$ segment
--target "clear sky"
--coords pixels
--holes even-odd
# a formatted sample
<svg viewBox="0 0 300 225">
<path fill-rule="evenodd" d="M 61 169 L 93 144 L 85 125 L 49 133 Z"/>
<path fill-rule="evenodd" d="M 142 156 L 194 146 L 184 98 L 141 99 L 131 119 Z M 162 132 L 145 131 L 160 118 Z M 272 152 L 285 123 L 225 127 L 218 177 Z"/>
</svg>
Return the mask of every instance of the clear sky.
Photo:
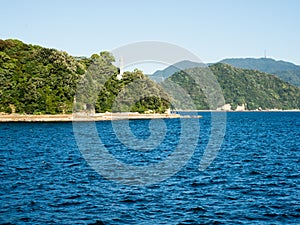
<svg viewBox="0 0 300 225">
<path fill-rule="evenodd" d="M 294 0 L 157 0 L 42 0 L 0 0 L 0 39 L 16 38 L 28 43 L 41 45 L 47 47 L 56 48 L 77 56 L 87 56 L 105 50 L 110 50 L 129 43 L 148 40 L 162 41 L 178 45 L 193 52 L 205 62 L 215 62 L 224 58 L 235 57 L 263 57 L 265 49 L 268 57 L 289 61 L 300 65 L 300 0 Z"/>
</svg>

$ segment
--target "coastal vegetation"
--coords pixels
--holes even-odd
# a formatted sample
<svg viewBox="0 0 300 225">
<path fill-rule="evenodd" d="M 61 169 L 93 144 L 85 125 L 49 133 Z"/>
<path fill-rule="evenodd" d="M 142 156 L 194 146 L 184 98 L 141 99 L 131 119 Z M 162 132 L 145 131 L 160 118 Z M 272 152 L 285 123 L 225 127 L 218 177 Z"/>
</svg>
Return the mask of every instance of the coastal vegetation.
<svg viewBox="0 0 300 225">
<path fill-rule="evenodd" d="M 82 74 L 84 74 L 85 65 L 77 60 L 73 57 L 64 52 L 53 49 L 43 48 L 39 46 L 25 44 L 18 40 L 0 40 L 0 82 L 1 86 L 0 93 L 0 111 L 8 113 L 14 112 L 18 113 L 35 114 L 45 114 L 68 113 L 72 112 L 73 98 L 75 94 L 76 84 Z"/>
<path fill-rule="evenodd" d="M 90 58 L 82 57 L 74 57 L 65 52 L 24 43 L 18 40 L 0 40 L 0 112 L 9 113 L 34 114 L 48 114 L 73 113 L 73 105 L 76 111 L 84 110 L 100 112 L 112 111 L 115 99 L 121 92 L 126 94 L 127 99 L 136 99 L 136 100 L 133 105 L 129 105 L 130 101 L 120 100 L 120 106 L 114 108 L 115 111 L 135 111 L 143 113 L 149 111 L 163 113 L 169 106 L 166 94 L 163 100 L 161 97 L 163 92 L 156 83 L 152 81 L 140 71 L 136 70 L 132 72 L 125 72 L 122 80 L 115 79 L 118 73 L 118 68 L 113 65 L 114 57 L 108 52 L 102 52 L 99 54 L 93 54 Z M 127 91 L 122 90 L 131 82 L 135 83 L 135 90 Z M 136 91 L 139 91 L 139 99 L 136 98 Z"/>
</svg>

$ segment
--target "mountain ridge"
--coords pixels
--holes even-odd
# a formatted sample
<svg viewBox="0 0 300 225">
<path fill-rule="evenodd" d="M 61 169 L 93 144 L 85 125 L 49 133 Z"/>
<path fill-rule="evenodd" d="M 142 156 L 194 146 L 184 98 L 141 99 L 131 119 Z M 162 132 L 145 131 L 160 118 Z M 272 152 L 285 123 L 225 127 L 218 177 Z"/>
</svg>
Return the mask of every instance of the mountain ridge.
<svg viewBox="0 0 300 225">
<path fill-rule="evenodd" d="M 207 65 L 203 63 L 199 63 L 186 60 L 178 62 L 170 66 L 169 66 L 162 70 L 156 70 L 153 74 L 149 76 L 152 80 L 161 81 L 169 77 L 175 73 L 185 69 L 196 67 L 203 67 L 210 66 L 217 63 L 223 63 L 231 65 L 238 68 L 256 70 L 270 74 L 272 74 L 289 83 L 295 86 L 300 87 L 300 66 L 293 63 L 281 60 L 277 60 L 270 58 L 252 58 L 227 58 L 223 59 L 218 62 L 214 63 L 208 63 Z"/>
<path fill-rule="evenodd" d="M 300 66 L 286 61 L 281 60 L 277 60 L 270 58 L 229 58 L 219 61 L 219 63 L 225 63 L 233 66 L 238 68 L 249 69 L 257 70 L 263 72 L 276 75 L 277 76 L 281 79 L 288 82 L 293 85 L 300 87 Z"/>
<path fill-rule="evenodd" d="M 189 60 L 185 60 L 177 62 L 174 64 L 169 66 L 162 70 L 158 70 L 156 71 L 151 75 L 149 75 L 150 78 L 157 81 L 162 81 L 162 80 L 167 78 L 175 73 L 185 69 L 197 67 L 206 67 L 206 64 L 198 62 L 194 62 Z"/>
</svg>

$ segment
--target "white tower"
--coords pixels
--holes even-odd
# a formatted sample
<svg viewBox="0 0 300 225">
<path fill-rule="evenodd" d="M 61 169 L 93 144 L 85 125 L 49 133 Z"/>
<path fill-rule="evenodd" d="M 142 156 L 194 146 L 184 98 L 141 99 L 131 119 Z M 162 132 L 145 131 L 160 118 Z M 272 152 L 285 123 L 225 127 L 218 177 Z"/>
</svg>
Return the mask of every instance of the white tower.
<svg viewBox="0 0 300 225">
<path fill-rule="evenodd" d="M 265 48 L 264 53 L 264 58 L 267 58 L 267 53 Z"/>
<path fill-rule="evenodd" d="M 117 79 L 120 80 L 122 80 L 123 72 L 123 58 L 121 55 L 119 63 L 120 65 L 119 64 L 120 69 L 120 73 L 117 75 Z"/>
</svg>

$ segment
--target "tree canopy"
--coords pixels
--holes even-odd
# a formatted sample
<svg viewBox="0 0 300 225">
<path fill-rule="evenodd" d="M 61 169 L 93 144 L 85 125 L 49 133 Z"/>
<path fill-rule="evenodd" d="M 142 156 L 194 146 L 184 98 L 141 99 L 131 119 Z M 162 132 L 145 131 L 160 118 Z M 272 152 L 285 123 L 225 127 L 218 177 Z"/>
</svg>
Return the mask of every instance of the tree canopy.
<svg viewBox="0 0 300 225">
<path fill-rule="evenodd" d="M 132 102 L 133 106 L 118 106 L 113 110 L 126 110 L 144 112 L 151 110 L 158 112 L 162 112 L 168 107 L 168 103 L 160 98 L 158 92 L 162 91 L 140 71 L 128 72 L 124 73 L 124 79 L 117 81 L 118 68 L 113 65 L 115 59 L 111 53 L 106 51 L 94 54 L 90 58 L 82 57 L 74 57 L 65 52 L 24 43 L 18 40 L 0 40 L 0 112 L 10 113 L 45 114 L 72 113 L 73 109 L 78 110 L 89 110 L 96 109 L 97 112 L 113 111 L 112 107 L 115 99 L 122 91 L 124 87 L 134 81 L 139 80 L 144 89 L 142 93 L 136 94 L 141 90 L 135 89 L 127 92 L 128 98 L 139 95 L 144 97 Z M 74 108 L 74 99 L 76 103 Z M 148 93 L 152 93 L 151 97 Z"/>
</svg>

